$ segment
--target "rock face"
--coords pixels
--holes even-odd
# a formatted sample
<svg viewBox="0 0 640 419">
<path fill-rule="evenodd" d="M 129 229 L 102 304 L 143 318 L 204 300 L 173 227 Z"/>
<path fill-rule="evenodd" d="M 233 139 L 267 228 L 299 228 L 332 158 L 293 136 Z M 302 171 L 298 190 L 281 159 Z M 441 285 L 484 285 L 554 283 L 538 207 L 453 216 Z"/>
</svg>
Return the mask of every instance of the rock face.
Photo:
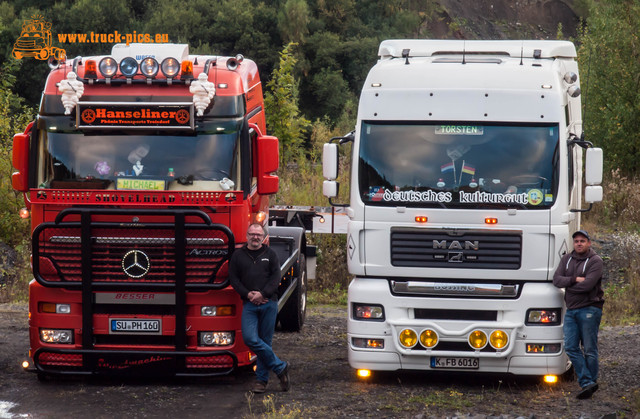
<svg viewBox="0 0 640 419">
<path fill-rule="evenodd" d="M 575 38 L 581 18 L 573 7 L 572 1 L 553 0 L 439 0 L 437 10 L 438 19 L 431 19 L 426 24 L 426 36 L 436 38 L 463 39 L 557 39 L 558 30 L 560 25 L 564 39 Z"/>
<path fill-rule="evenodd" d="M 9 282 L 14 278 L 15 274 L 15 270 L 17 259 L 17 254 L 15 250 L 4 243 L 0 242 L 0 286 L 2 286 Z"/>
</svg>

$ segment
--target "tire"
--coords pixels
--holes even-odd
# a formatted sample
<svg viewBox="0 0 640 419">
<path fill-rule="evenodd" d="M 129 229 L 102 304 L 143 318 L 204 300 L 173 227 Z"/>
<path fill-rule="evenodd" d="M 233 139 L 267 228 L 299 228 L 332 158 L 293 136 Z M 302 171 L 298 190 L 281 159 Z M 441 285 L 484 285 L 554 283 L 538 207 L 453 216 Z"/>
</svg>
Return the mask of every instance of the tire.
<svg viewBox="0 0 640 419">
<path fill-rule="evenodd" d="M 295 332 L 300 331 L 304 323 L 306 315 L 306 306 L 307 298 L 306 294 L 307 288 L 307 280 L 306 257 L 301 254 L 294 271 L 297 275 L 298 283 L 295 289 L 282 309 L 279 318 L 283 330 Z"/>
</svg>

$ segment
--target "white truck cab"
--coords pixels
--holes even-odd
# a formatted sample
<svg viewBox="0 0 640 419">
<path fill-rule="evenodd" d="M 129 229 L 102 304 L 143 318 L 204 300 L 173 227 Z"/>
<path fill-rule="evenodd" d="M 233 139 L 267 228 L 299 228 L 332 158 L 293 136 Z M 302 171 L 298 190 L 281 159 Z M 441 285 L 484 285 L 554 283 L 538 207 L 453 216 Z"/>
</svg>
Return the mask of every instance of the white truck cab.
<svg viewBox="0 0 640 419">
<path fill-rule="evenodd" d="M 337 142 L 353 141 L 350 187 L 347 259 L 350 273 L 356 276 L 349 287 L 348 330 L 349 365 L 365 370 L 459 370 L 536 375 L 560 375 L 571 367 L 563 349 L 563 294 L 551 284 L 554 271 L 562 255 L 572 250 L 571 233 L 579 228 L 583 201 L 590 204 L 602 200 L 602 152 L 582 139 L 579 78 L 574 44 L 563 41 L 485 41 L 387 40 L 379 45 L 379 60 L 369 73 L 362 90 L 355 132 L 324 145 L 324 194 L 334 200 L 337 194 Z M 583 151 L 587 157 L 583 190 Z"/>
</svg>

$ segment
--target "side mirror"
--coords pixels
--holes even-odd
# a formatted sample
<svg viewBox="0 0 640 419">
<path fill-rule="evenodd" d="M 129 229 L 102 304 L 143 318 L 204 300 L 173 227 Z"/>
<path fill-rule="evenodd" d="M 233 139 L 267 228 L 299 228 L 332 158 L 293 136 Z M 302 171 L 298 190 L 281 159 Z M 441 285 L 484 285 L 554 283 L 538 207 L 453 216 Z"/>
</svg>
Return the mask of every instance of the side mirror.
<svg viewBox="0 0 640 419">
<path fill-rule="evenodd" d="M 331 143 L 325 143 L 323 147 L 323 176 L 327 179 L 332 181 L 336 179 L 338 174 L 338 145 Z"/>
<path fill-rule="evenodd" d="M 329 198 L 333 198 L 337 196 L 338 192 L 338 184 L 336 181 L 332 180 L 327 180 L 323 182 L 323 195 Z"/>
<path fill-rule="evenodd" d="M 601 202 L 603 199 L 603 191 L 602 186 L 588 186 L 585 188 L 584 201 L 591 204 L 595 202 Z"/>
<path fill-rule="evenodd" d="M 30 133 L 33 125 L 33 121 L 27 127 L 24 133 L 15 134 L 13 139 L 12 160 L 12 164 L 17 171 L 12 174 L 12 186 L 16 191 L 23 192 L 27 192 L 29 188 L 28 187 L 29 170 L 28 166 L 30 141 Z"/>
<path fill-rule="evenodd" d="M 257 193 L 263 195 L 270 195 L 278 192 L 279 184 L 278 176 L 273 174 L 278 170 L 279 164 L 279 149 L 278 138 L 271 136 L 258 136 L 257 141 Z"/>
<path fill-rule="evenodd" d="M 603 173 L 603 152 L 601 148 L 588 148 L 586 151 L 585 174 L 585 180 L 587 185 L 600 185 L 602 181 Z"/>
</svg>

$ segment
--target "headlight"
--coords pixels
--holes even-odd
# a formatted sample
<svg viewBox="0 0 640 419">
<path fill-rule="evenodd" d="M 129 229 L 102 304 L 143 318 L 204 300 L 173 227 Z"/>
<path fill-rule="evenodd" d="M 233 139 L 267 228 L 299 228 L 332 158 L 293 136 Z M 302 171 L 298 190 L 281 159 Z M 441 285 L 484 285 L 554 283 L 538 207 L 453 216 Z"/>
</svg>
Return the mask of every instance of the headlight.
<svg viewBox="0 0 640 419">
<path fill-rule="evenodd" d="M 69 344 L 73 343 L 73 330 L 69 329 L 40 329 L 40 335 L 41 341 L 47 343 L 60 343 Z"/>
<path fill-rule="evenodd" d="M 384 320 L 384 310 L 381 305 L 367 304 L 359 304 L 353 303 L 353 318 L 357 320 Z"/>
<path fill-rule="evenodd" d="M 561 308 L 553 308 L 551 309 L 531 309 L 527 311 L 525 324 L 530 325 L 559 325 L 561 321 Z"/>
<path fill-rule="evenodd" d="M 40 311 L 44 313 L 69 314 L 71 311 L 70 304 L 43 303 L 42 303 L 40 303 Z"/>
<path fill-rule="evenodd" d="M 478 350 L 482 349 L 486 346 L 487 342 L 487 336 L 483 331 L 479 330 L 475 330 L 469 334 L 468 341 L 471 347 Z"/>
<path fill-rule="evenodd" d="M 352 345 L 357 348 L 378 349 L 384 349 L 384 339 L 362 338 L 357 338 L 353 337 L 352 340 Z"/>
<path fill-rule="evenodd" d="M 410 348 L 414 347 L 417 343 L 417 335 L 415 331 L 411 329 L 405 329 L 400 332 L 399 339 L 399 341 L 402 346 L 406 348 Z"/>
<path fill-rule="evenodd" d="M 176 77 L 180 69 L 180 62 L 174 58 L 168 57 L 163 60 L 161 66 L 162 73 L 168 78 L 172 78 Z"/>
<path fill-rule="evenodd" d="M 104 57 L 100 62 L 98 67 L 102 75 L 106 78 L 112 78 L 116 74 L 118 67 L 116 60 L 111 57 Z"/>
<path fill-rule="evenodd" d="M 234 332 L 200 332 L 200 346 L 223 346 L 232 345 L 234 342 Z"/>
<path fill-rule="evenodd" d="M 559 353 L 561 350 L 561 343 L 526 343 L 526 353 Z"/>
<path fill-rule="evenodd" d="M 131 57 L 127 57 L 122 59 L 120 63 L 120 71 L 125 77 L 130 78 L 134 76 L 138 71 L 138 64 L 136 60 Z"/>
<path fill-rule="evenodd" d="M 230 316 L 234 314 L 234 306 L 229 305 L 227 306 L 201 306 L 201 315 L 206 317 L 221 316 Z"/>
<path fill-rule="evenodd" d="M 507 333 L 501 330 L 496 330 L 491 333 L 489 341 L 491 346 L 495 349 L 503 349 L 507 347 L 509 338 Z"/>
<path fill-rule="evenodd" d="M 420 341 L 422 345 L 426 348 L 432 348 L 437 345 L 439 339 L 438 334 L 433 330 L 427 329 L 423 331 L 422 331 L 420 335 Z"/>
<path fill-rule="evenodd" d="M 149 78 L 153 78 L 158 72 L 159 68 L 159 64 L 155 59 L 151 57 L 146 57 L 141 62 L 140 67 L 142 74 Z"/>
</svg>

